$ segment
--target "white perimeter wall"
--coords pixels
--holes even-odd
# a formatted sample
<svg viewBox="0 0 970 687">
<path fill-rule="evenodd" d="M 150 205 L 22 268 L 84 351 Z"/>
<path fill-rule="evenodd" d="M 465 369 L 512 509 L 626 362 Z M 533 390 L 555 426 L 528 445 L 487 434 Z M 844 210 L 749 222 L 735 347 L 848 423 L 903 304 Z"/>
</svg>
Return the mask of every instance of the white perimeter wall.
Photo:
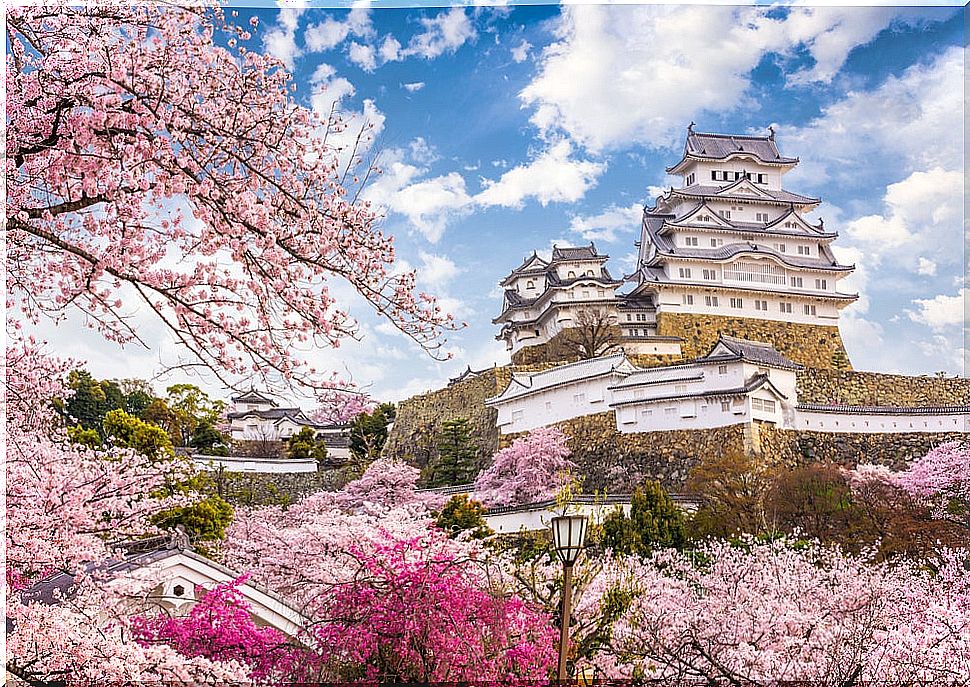
<svg viewBox="0 0 970 687">
<path fill-rule="evenodd" d="M 794 429 L 840 433 L 875 433 L 938 432 L 970 432 L 970 414 L 946 414 L 934 415 L 930 414 L 908 415 L 873 414 L 829 413 L 797 410 L 794 425 Z"/>
</svg>

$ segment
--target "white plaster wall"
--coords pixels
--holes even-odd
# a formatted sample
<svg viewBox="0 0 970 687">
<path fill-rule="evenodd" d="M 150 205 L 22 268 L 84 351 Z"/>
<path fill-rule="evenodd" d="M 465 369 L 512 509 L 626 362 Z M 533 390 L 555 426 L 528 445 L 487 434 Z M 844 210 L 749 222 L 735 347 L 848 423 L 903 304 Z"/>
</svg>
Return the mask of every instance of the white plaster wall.
<svg viewBox="0 0 970 687">
<path fill-rule="evenodd" d="M 893 415 L 824 413 L 799 410 L 795 413 L 794 429 L 841 433 L 897 433 L 950 432 L 970 432 L 970 414 L 948 415 Z"/>
<path fill-rule="evenodd" d="M 513 512 L 490 514 L 486 514 L 484 518 L 488 526 L 497 533 L 513 533 L 521 531 L 535 531 L 549 529 L 551 520 L 560 513 L 552 507 Z M 589 517 L 593 523 L 601 523 L 605 517 L 611 513 L 618 507 L 622 508 L 625 514 L 630 514 L 630 503 L 622 504 L 575 504 L 570 507 L 570 514 L 577 512 Z"/>
<path fill-rule="evenodd" d="M 622 433 L 629 433 L 691 429 L 706 429 L 750 422 L 750 403 L 746 397 L 736 404 L 734 399 L 724 399 L 730 401 L 731 405 L 728 411 L 721 410 L 721 399 L 684 399 L 676 401 L 637 403 L 616 408 L 617 428 Z M 671 414 L 666 411 L 670 408 L 674 409 Z"/>
<path fill-rule="evenodd" d="M 497 424 L 502 434 L 522 432 L 577 417 L 609 411 L 613 396 L 606 388 L 618 382 L 618 375 L 610 375 L 594 379 L 578 381 L 518 398 L 495 405 L 498 411 Z M 582 394 L 582 399 L 576 399 L 577 394 Z"/>
<path fill-rule="evenodd" d="M 215 456 L 193 455 L 192 459 L 195 465 L 200 469 L 213 471 L 223 467 L 227 471 L 272 474 L 297 473 L 305 473 L 316 472 L 317 466 L 315 460 L 287 459 L 260 459 L 234 456 L 224 457 Z"/>
</svg>

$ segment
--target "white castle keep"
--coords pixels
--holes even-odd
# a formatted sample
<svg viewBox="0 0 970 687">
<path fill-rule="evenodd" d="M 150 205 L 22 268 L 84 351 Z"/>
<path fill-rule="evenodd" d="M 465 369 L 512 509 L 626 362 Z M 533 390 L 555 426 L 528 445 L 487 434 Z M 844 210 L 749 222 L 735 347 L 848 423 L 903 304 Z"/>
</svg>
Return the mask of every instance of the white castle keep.
<svg viewBox="0 0 970 687">
<path fill-rule="evenodd" d="M 853 271 L 854 266 L 840 264 L 830 248 L 838 233 L 825 230 L 823 220 L 811 224 L 804 216 L 818 206 L 821 200 L 783 189 L 781 178 L 798 164 L 798 159 L 782 156 L 771 133 L 765 137 L 694 132 L 692 123 L 688 130 L 682 159 L 666 171 L 682 178 L 682 186 L 670 189 L 644 210 L 636 271 L 620 280 L 612 277 L 605 266 L 608 256 L 600 255 L 594 246 L 554 248 L 549 262 L 534 253 L 500 283 L 505 290 L 503 312 L 493 321 L 502 326 L 498 336 L 513 354 L 525 347 L 547 343 L 563 330 L 579 326 L 582 311 L 600 313 L 619 328 L 619 345 L 628 353 L 680 354 L 678 339 L 657 328 L 665 314 L 705 315 L 837 327 L 840 310 L 859 296 L 838 291 L 838 282 Z"/>
</svg>

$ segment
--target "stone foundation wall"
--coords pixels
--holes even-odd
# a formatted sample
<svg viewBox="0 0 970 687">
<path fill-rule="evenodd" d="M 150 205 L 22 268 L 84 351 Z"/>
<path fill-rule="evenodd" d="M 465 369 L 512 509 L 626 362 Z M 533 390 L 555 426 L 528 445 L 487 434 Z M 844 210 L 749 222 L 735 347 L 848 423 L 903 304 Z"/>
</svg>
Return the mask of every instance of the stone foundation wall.
<svg viewBox="0 0 970 687">
<path fill-rule="evenodd" d="M 850 405 L 914 406 L 970 405 L 970 380 L 963 378 L 920 377 L 847 370 L 807 368 L 797 373 L 798 402 Z"/>
<path fill-rule="evenodd" d="M 938 433 L 858 434 L 816 432 L 812 431 L 779 429 L 758 423 L 755 442 L 762 455 L 792 466 L 816 462 L 832 463 L 848 467 L 854 467 L 862 462 L 885 465 L 897 471 L 905 468 L 914 460 L 940 444 L 950 441 L 967 441 L 967 435 L 959 432 Z"/>
<path fill-rule="evenodd" d="M 484 405 L 485 400 L 500 393 L 509 384 L 512 368 L 505 366 L 494 368 L 441 389 L 411 398 L 398 404 L 396 418 L 382 453 L 386 457 L 397 458 L 422 468 L 437 458 L 437 439 L 444 421 L 466 417 L 470 431 L 479 448 L 479 458 L 483 460 L 493 454 L 498 444 L 497 411 Z"/>
<path fill-rule="evenodd" d="M 712 348 L 720 334 L 769 343 L 793 361 L 809 367 L 832 369 L 852 369 L 837 327 L 762 320 L 751 318 L 678 313 L 657 313 L 657 334 L 663 336 L 676 336 L 684 339 L 681 345 L 683 357 L 688 359 L 704 355 Z"/>
<path fill-rule="evenodd" d="M 614 411 L 610 411 L 565 421 L 556 425 L 568 436 L 572 460 L 577 463 L 584 478 L 584 491 L 630 492 L 645 480 L 657 480 L 672 492 L 681 489 L 691 468 L 703 457 L 725 451 L 744 451 L 747 443 L 744 424 L 705 430 L 681 430 L 628 434 L 617 431 Z M 500 442 L 503 447 L 509 445 L 519 435 L 503 435 Z"/>
<path fill-rule="evenodd" d="M 313 473 L 278 473 L 274 474 L 216 471 L 209 473 L 218 494 L 235 506 L 289 505 L 315 492 L 336 490 L 358 476 L 348 469 L 318 471 Z"/>
</svg>

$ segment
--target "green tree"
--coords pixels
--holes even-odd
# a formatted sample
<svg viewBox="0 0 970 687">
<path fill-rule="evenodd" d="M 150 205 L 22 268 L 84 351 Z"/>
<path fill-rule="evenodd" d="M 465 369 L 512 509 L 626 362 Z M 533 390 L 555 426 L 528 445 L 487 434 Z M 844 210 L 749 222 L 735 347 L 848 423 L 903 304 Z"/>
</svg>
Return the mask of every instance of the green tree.
<svg viewBox="0 0 970 687">
<path fill-rule="evenodd" d="M 167 396 L 167 405 L 173 416 L 172 428 L 168 431 L 173 434 L 173 441 L 182 446 L 188 446 L 191 440 L 192 434 L 199 423 L 206 421 L 214 425 L 218 422 L 219 417 L 225 406 L 224 402 L 220 400 L 213 400 L 197 386 L 190 384 L 177 384 L 169 386 L 166 390 Z"/>
<path fill-rule="evenodd" d="M 153 459 L 163 459 L 172 456 L 172 444 L 168 433 L 162 428 L 131 415 L 120 409 L 113 409 L 106 414 L 103 423 L 105 437 L 113 446 L 130 448 Z"/>
<path fill-rule="evenodd" d="M 207 420 L 203 420 L 197 424 L 191 435 L 189 446 L 198 453 L 203 455 L 220 456 L 227 456 L 229 453 L 229 446 L 227 438 L 220 432 L 215 427 L 212 423 Z"/>
<path fill-rule="evenodd" d="M 611 548 L 618 554 L 632 554 L 644 556 L 657 549 L 670 548 L 682 548 L 685 540 L 685 527 L 683 514 L 664 488 L 657 481 L 648 481 L 633 493 L 629 516 L 625 515 L 622 509 L 618 508 L 604 519 L 602 530 L 602 541 L 604 546 Z"/>
<path fill-rule="evenodd" d="M 99 382 L 86 370 L 78 369 L 70 372 L 68 376 L 68 385 L 73 392 L 63 405 L 69 423 L 87 429 L 93 429 L 102 434 L 102 423 L 106 408 L 107 399 Z"/>
<path fill-rule="evenodd" d="M 361 413 L 352 420 L 350 434 L 350 453 L 361 464 L 371 462 L 379 457 L 388 436 L 388 425 L 393 421 L 396 412 L 395 405 L 388 403 L 382 403 L 370 413 Z"/>
<path fill-rule="evenodd" d="M 464 532 L 469 532 L 472 538 L 481 539 L 494 533 L 488 526 L 484 518 L 485 509 L 481 503 L 471 499 L 465 494 L 459 494 L 452 497 L 445 505 L 436 519 L 436 525 L 453 538 Z"/>
<path fill-rule="evenodd" d="M 312 428 L 308 427 L 303 427 L 298 433 L 289 438 L 287 442 L 287 457 L 293 459 L 314 459 L 319 464 L 325 462 L 327 455 L 327 448 L 322 438 L 318 438 Z"/>
<path fill-rule="evenodd" d="M 130 414 L 144 419 L 143 414 L 147 409 L 156 399 L 154 391 L 148 382 L 144 380 L 131 378 L 119 380 L 118 384 L 124 395 L 124 410 Z"/>
<path fill-rule="evenodd" d="M 428 476 L 429 485 L 434 487 L 468 483 L 479 473 L 478 449 L 472 440 L 466 417 L 445 421 L 442 425 L 437 444 L 439 458 L 429 467 Z"/>
<path fill-rule="evenodd" d="M 98 448 L 103 444 L 100 436 L 96 430 L 92 429 L 86 429 L 79 425 L 72 427 L 68 427 L 67 432 L 68 438 L 73 442 L 91 448 Z"/>
</svg>

